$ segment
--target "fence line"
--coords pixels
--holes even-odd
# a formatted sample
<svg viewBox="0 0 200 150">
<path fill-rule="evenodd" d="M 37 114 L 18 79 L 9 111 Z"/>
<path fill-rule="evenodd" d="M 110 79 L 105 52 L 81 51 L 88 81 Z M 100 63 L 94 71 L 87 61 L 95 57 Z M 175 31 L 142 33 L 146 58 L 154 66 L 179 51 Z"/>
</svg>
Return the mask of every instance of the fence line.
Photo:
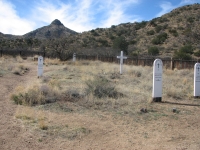
<svg viewBox="0 0 200 150">
<path fill-rule="evenodd" d="M 45 52 L 37 51 L 33 51 L 19 50 L 0 50 L 0 54 L 1 58 L 3 55 L 7 55 L 18 56 L 18 55 L 25 58 L 28 57 L 33 57 L 35 55 L 40 55 L 44 57 L 45 57 Z"/>
<path fill-rule="evenodd" d="M 177 69 L 193 69 L 196 62 L 197 64 L 198 60 L 180 60 L 168 58 L 161 58 L 162 62 L 163 62 L 163 66 L 167 69 L 172 69 L 172 70 L 176 68 Z M 152 66 L 155 59 L 156 58 L 145 58 L 131 57 L 126 58 L 128 59 L 123 60 L 124 62 L 124 64 L 140 66 Z M 81 55 L 76 55 L 76 60 L 96 60 L 100 61 L 105 62 L 119 63 L 119 59 L 116 58 L 118 57 L 110 56 L 101 56 Z"/>
<path fill-rule="evenodd" d="M 163 66 L 167 69 L 172 69 L 172 70 L 176 68 L 179 69 L 193 69 L 196 62 L 197 64 L 198 60 L 179 60 L 168 58 L 161 58 L 161 59 L 163 62 Z M 52 57 L 50 56 L 46 56 L 49 55 L 44 52 L 38 51 L 34 51 L 16 50 L 0 50 L 0 56 L 7 55 L 17 56 L 19 55 L 24 58 L 28 57 L 32 57 L 35 55 L 39 55 L 45 57 Z M 84 55 L 76 54 L 76 60 L 91 60 L 95 61 L 96 60 L 104 62 L 119 63 L 119 58 L 118 60 L 116 56 L 111 56 L 93 55 Z M 124 64 L 140 66 L 152 66 L 155 59 L 156 58 L 146 58 L 132 57 L 128 57 L 128 58 L 124 60 Z"/>
</svg>

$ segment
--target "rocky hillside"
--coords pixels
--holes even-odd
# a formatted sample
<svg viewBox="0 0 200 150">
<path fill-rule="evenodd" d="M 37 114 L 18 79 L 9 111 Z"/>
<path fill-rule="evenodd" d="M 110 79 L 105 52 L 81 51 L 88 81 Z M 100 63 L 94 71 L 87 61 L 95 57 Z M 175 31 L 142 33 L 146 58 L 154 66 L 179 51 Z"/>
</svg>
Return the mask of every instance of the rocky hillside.
<svg viewBox="0 0 200 150">
<path fill-rule="evenodd" d="M 149 21 L 136 22 L 132 23 L 124 23 L 117 25 L 113 25 L 109 28 L 99 28 L 79 34 L 69 29 L 65 28 L 59 20 L 55 20 L 49 25 L 28 33 L 22 36 L 21 39 L 18 38 L 14 40 L 7 40 L 3 39 L 0 33 L 0 49 L 21 49 L 38 50 L 47 52 L 53 55 L 59 55 L 68 54 L 74 52 L 85 54 L 114 55 L 119 54 L 119 51 L 123 50 L 126 54 L 130 56 L 149 57 L 153 56 L 166 57 L 173 57 L 181 59 L 190 59 L 200 57 L 200 4 L 194 4 L 181 7 L 173 10 L 169 13 L 157 18 L 155 18 Z M 56 54 L 52 54 L 52 50 Z"/>
</svg>

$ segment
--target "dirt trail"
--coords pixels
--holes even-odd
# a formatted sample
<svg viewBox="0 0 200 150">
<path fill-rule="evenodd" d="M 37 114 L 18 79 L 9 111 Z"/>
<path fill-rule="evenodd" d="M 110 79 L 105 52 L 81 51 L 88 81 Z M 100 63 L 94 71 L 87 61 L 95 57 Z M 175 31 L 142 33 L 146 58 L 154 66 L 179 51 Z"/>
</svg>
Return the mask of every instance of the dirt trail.
<svg viewBox="0 0 200 150">
<path fill-rule="evenodd" d="M 37 148 L 35 147 L 36 145 L 38 149 L 41 147 L 40 144 L 36 143 L 34 137 L 30 131 L 25 127 L 24 128 L 23 124 L 14 117 L 16 111 L 17 105 L 13 104 L 13 103 L 9 98 L 10 94 L 18 85 L 25 84 L 29 81 L 30 81 L 30 78 L 35 76 L 36 74 L 36 70 L 35 66 L 31 65 L 30 66 L 30 71 L 24 75 L 22 76 L 11 74 L 6 75 L 6 76 L 0 78 L 0 90 L 1 88 L 0 97 L 0 149 L 3 150 L 13 150 L 17 149 L 24 150 L 33 149 Z"/>
</svg>

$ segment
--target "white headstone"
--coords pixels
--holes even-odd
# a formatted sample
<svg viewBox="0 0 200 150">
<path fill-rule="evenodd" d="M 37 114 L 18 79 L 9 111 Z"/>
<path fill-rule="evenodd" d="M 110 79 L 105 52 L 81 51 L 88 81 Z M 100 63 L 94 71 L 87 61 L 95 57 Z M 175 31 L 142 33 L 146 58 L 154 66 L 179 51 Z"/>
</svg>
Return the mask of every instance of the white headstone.
<svg viewBox="0 0 200 150">
<path fill-rule="evenodd" d="M 74 53 L 73 56 L 73 62 L 77 61 L 76 60 L 76 53 Z"/>
<path fill-rule="evenodd" d="M 120 59 L 120 74 L 124 73 L 123 72 L 123 59 L 127 59 L 127 57 L 123 56 L 123 51 L 121 51 L 121 55 L 116 57 Z"/>
<path fill-rule="evenodd" d="M 43 58 L 44 57 L 40 56 L 38 58 L 38 77 L 42 76 L 43 74 Z"/>
<path fill-rule="evenodd" d="M 153 101 L 156 102 L 161 102 L 162 98 L 162 81 L 163 65 L 162 60 L 158 59 L 156 59 L 153 64 L 153 89 L 152 93 Z"/>
<path fill-rule="evenodd" d="M 200 63 L 196 63 L 194 66 L 194 97 L 199 97 L 200 95 Z"/>
</svg>

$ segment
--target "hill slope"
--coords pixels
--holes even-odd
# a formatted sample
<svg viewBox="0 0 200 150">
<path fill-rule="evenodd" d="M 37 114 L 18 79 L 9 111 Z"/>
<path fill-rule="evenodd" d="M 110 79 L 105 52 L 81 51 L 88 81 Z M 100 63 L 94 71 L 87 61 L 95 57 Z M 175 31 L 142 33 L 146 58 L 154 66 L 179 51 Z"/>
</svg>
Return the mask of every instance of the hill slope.
<svg viewBox="0 0 200 150">
<path fill-rule="evenodd" d="M 155 18 L 149 21 L 136 22 L 132 23 L 124 23 L 117 25 L 113 25 L 109 28 L 99 28 L 79 34 L 63 26 L 63 25 L 59 20 L 55 20 L 48 26 L 43 27 L 23 35 L 21 40 L 17 39 L 13 40 L 6 40 L 0 37 L 0 49 L 26 49 L 46 51 L 53 56 L 61 55 L 74 52 L 83 54 L 100 55 L 114 55 L 119 54 L 119 51 L 123 50 L 130 56 L 150 57 L 155 55 L 161 57 L 177 57 L 181 59 L 190 59 L 193 57 L 200 57 L 200 9 L 200 4 L 194 4 L 181 7 L 173 10 L 169 13 L 157 18 Z"/>
</svg>

